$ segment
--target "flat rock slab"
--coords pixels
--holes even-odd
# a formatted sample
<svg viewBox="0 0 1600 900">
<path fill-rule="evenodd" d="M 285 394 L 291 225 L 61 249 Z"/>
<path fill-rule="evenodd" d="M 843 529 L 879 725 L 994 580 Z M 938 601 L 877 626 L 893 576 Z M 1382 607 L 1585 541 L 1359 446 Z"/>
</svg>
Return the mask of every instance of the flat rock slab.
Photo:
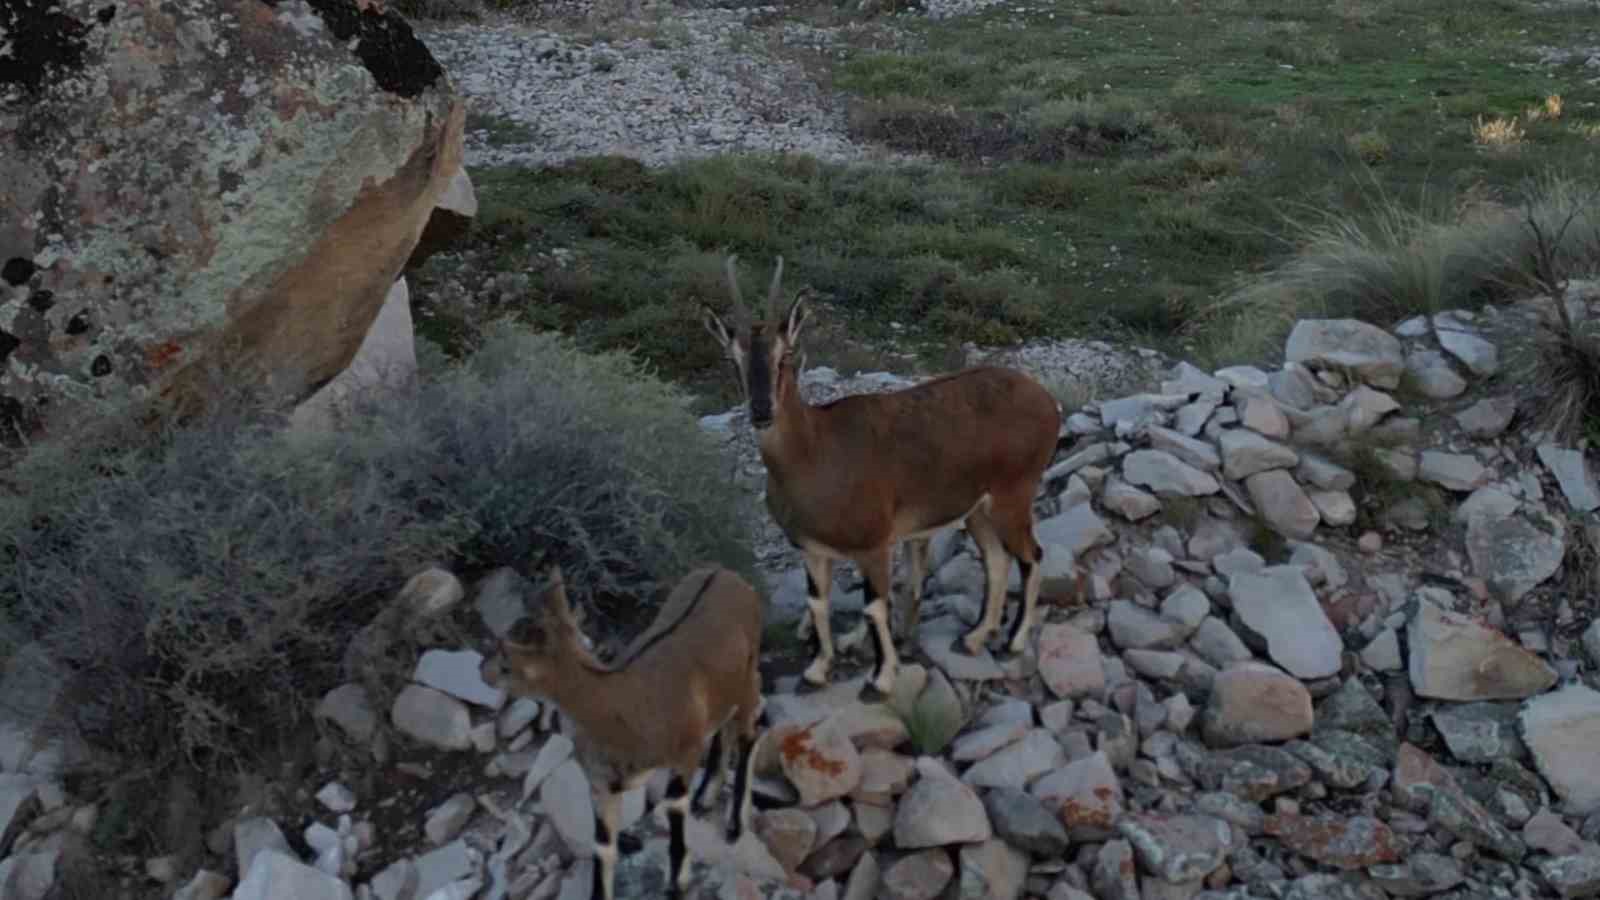
<svg viewBox="0 0 1600 900">
<path fill-rule="evenodd" d="M 256 855 L 245 876 L 232 894 L 233 900 L 277 900 L 290 897 L 300 900 L 351 900 L 353 895 L 348 885 L 340 879 L 298 861 L 278 850 L 268 849 Z"/>
<path fill-rule="evenodd" d="M 1538 456 L 1556 479 L 1571 508 L 1580 513 L 1586 513 L 1600 507 L 1600 489 L 1586 462 L 1585 456 L 1581 451 L 1556 447 L 1550 444 L 1542 444 L 1537 449 Z"/>
<path fill-rule="evenodd" d="M 1168 816 L 1141 814 L 1124 817 L 1118 824 L 1118 831 L 1129 842 L 1143 870 L 1170 884 L 1180 884 L 1202 878 L 1218 868 L 1233 845 L 1231 825 L 1222 819 L 1203 815 L 1182 815 Z"/>
<path fill-rule="evenodd" d="M 1264 568 L 1260 573 L 1240 573 L 1230 577 L 1228 590 L 1236 612 L 1244 625 L 1265 639 L 1271 659 L 1297 678 L 1312 679 L 1328 677 L 1341 671 L 1343 645 L 1300 566 L 1281 565 Z"/>
<path fill-rule="evenodd" d="M 1600 693 L 1584 685 L 1572 685 L 1555 692 L 1529 700 L 1520 714 L 1522 736 L 1540 772 L 1563 801 L 1567 814 L 1581 816 L 1600 810 L 1600 756 Z"/>
<path fill-rule="evenodd" d="M 1413 690 L 1421 697 L 1459 701 L 1505 700 L 1522 699 L 1547 690 L 1557 681 L 1557 672 L 1543 660 L 1504 635 L 1461 614 L 1444 610 L 1433 603 L 1422 599 L 1408 629 L 1409 675 Z"/>
<path fill-rule="evenodd" d="M 993 834 L 986 810 L 976 791 L 943 768 L 943 764 L 932 759 L 924 759 L 918 763 L 919 778 L 901 799 L 896 812 L 894 831 L 895 845 L 903 849 L 917 849 L 988 840 Z"/>
<path fill-rule="evenodd" d="M 847 795 L 857 787 L 862 775 L 862 763 L 860 755 L 850 740 L 829 720 L 809 726 L 781 725 L 771 731 L 771 741 L 776 746 L 784 774 L 797 790 L 802 806 L 813 807 Z"/>
<path fill-rule="evenodd" d="M 1257 513 L 1275 530 L 1291 538 L 1305 540 L 1312 536 L 1321 520 L 1321 512 L 1288 470 L 1279 468 L 1256 473 L 1247 477 L 1244 484 Z"/>
<path fill-rule="evenodd" d="M 466 702 L 496 710 L 504 704 L 506 697 L 504 690 L 490 687 L 482 679 L 480 671 L 484 656 L 475 650 L 445 651 L 436 648 L 424 652 L 415 669 L 413 680 L 423 685 L 437 689 Z"/>
<path fill-rule="evenodd" d="M 1504 514 L 1503 507 L 1486 505 L 1474 509 L 1467 517 L 1467 549 L 1475 574 L 1487 580 L 1491 588 L 1507 602 L 1515 603 L 1557 571 L 1565 555 L 1565 524 L 1552 515 L 1530 513 L 1532 519 L 1516 514 Z"/>
<path fill-rule="evenodd" d="M 1049 809 L 1053 809 L 1073 841 L 1105 840 L 1115 834 L 1115 827 L 1124 807 L 1124 792 L 1105 752 L 1101 750 L 1072 762 L 1035 782 L 1028 790 Z"/>
<path fill-rule="evenodd" d="M 1129 453 L 1122 461 L 1124 479 L 1132 484 L 1149 489 L 1159 496 L 1203 496 L 1217 493 L 1221 488 L 1215 477 L 1182 461 L 1166 451 L 1145 449 Z"/>
<path fill-rule="evenodd" d="M 1387 824 L 1370 816 L 1345 817 L 1334 815 L 1307 816 L 1303 815 L 1279 814 L 1267 816 L 1263 823 L 1263 832 L 1277 838 L 1293 851 L 1321 863 L 1341 869 L 1358 869 L 1376 865 L 1393 863 L 1402 858 L 1402 844 Z"/>
<path fill-rule="evenodd" d="M 1518 759 L 1526 756 L 1527 751 L 1517 733 L 1518 710 L 1516 704 L 1508 702 L 1483 702 L 1444 706 L 1434 711 L 1429 718 L 1440 733 L 1454 758 L 1462 762 L 1487 764 L 1499 759 Z"/>
<path fill-rule="evenodd" d="M 1300 363 L 1314 369 L 1328 369 L 1350 371 L 1368 383 L 1381 388 L 1392 389 L 1398 386 L 1405 364 L 1402 345 L 1398 338 L 1378 327 L 1355 319 L 1303 320 L 1296 323 L 1286 343 L 1285 358 L 1287 362 Z"/>
</svg>

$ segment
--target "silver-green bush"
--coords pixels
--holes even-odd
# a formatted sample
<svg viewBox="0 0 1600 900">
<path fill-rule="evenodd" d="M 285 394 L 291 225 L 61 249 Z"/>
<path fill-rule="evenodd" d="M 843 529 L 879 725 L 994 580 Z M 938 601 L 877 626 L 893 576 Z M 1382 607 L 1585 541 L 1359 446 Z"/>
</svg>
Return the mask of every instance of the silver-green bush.
<svg viewBox="0 0 1600 900">
<path fill-rule="evenodd" d="M 698 560 L 713 560 L 750 573 L 747 521 L 717 451 L 701 433 L 678 391 L 646 374 L 629 356 L 584 356 L 562 339 L 498 326 L 467 361 L 427 373 L 408 397 L 365 404 L 331 432 L 293 434 L 260 409 L 241 405 L 139 442 L 130 430 L 36 448 L 0 474 L 0 651 L 33 641 L 69 674 L 65 721 L 95 748 L 157 768 L 185 761 L 206 771 L 242 761 L 302 717 L 311 702 L 343 678 L 339 663 L 344 644 L 424 561 L 439 560 L 465 571 L 550 557 L 563 563 L 575 590 L 615 619 L 647 604 Z"/>
</svg>

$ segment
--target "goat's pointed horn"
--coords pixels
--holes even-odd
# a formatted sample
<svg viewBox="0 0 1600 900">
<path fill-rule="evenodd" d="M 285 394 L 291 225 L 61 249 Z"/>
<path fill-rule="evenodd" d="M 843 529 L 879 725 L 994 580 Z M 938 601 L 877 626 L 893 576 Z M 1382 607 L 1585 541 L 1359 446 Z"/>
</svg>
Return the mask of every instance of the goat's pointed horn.
<svg viewBox="0 0 1600 900">
<path fill-rule="evenodd" d="M 783 258 L 780 254 L 776 259 L 775 267 L 767 298 L 767 314 L 768 318 L 775 321 L 779 315 L 779 302 L 781 291 L 781 280 L 783 268 Z"/>
<path fill-rule="evenodd" d="M 726 257 L 725 264 L 725 270 L 733 306 L 733 316 L 738 324 L 745 324 L 749 318 L 749 312 L 742 299 L 736 266 L 737 254 L 731 254 Z"/>
</svg>

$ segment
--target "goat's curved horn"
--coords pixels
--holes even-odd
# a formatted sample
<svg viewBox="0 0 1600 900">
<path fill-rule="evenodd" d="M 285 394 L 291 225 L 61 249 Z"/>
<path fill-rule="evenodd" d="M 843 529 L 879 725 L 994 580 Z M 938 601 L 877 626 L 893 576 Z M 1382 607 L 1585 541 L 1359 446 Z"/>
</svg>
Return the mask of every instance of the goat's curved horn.
<svg viewBox="0 0 1600 900">
<path fill-rule="evenodd" d="M 775 267 L 767 298 L 767 317 L 775 321 L 780 313 L 778 308 L 781 291 L 781 280 L 783 268 L 783 258 L 780 254 L 776 259 Z"/>
<path fill-rule="evenodd" d="M 737 324 L 745 324 L 749 318 L 749 312 L 742 299 L 736 266 L 737 254 L 729 254 L 725 260 L 725 271 L 733 306 L 732 311 Z"/>
</svg>

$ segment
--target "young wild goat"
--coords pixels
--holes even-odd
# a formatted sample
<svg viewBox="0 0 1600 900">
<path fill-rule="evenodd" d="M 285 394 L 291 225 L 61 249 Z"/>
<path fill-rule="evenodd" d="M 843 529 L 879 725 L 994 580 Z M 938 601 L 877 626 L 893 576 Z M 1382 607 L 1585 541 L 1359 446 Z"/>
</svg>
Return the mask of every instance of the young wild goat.
<svg viewBox="0 0 1600 900">
<path fill-rule="evenodd" d="M 511 695 L 546 697 L 573 723 L 578 757 L 590 780 L 596 808 L 594 898 L 612 900 L 621 797 L 660 767 L 672 771 L 665 798 L 670 828 L 669 896 L 678 897 L 687 885 L 685 818 L 690 808 L 688 790 L 710 736 L 706 777 L 693 799 L 694 812 L 703 815 L 708 787 L 714 802 L 724 780 L 723 748 L 738 741 L 734 805 L 725 831 L 731 844 L 740 837 L 750 814 L 752 752 L 763 713 L 758 661 L 763 623 L 762 599 L 748 582 L 729 570 L 710 566 L 693 570 L 674 588 L 654 622 L 611 665 L 603 665 L 584 647 L 559 568 L 552 568 L 549 585 L 501 640 L 499 650 L 482 663 L 482 677 L 490 686 L 503 685 Z"/>
<path fill-rule="evenodd" d="M 768 476 L 766 497 L 770 513 L 804 555 L 815 656 L 803 676 L 803 689 L 826 685 L 834 652 L 828 613 L 832 566 L 836 560 L 853 560 L 865 574 L 864 607 L 876 655 L 873 675 L 861 691 L 864 700 L 882 700 L 894 684 L 898 662 L 889 625 L 892 553 L 897 542 L 908 542 L 912 581 L 908 626 L 914 633 L 930 534 L 962 520 L 981 551 L 986 575 L 985 607 L 979 622 L 956 642 L 956 649 L 978 654 L 1001 623 L 1010 557 L 1019 561 L 1024 584 L 1023 603 L 1010 631 L 1007 650 L 1024 651 L 1035 619 L 1043 553 L 1033 534 L 1032 501 L 1057 444 L 1061 414 L 1056 400 L 1040 383 L 1017 371 L 989 366 L 965 369 L 896 392 L 850 396 L 812 407 L 801 396 L 794 354 L 808 312 L 798 294 L 781 318 L 778 311 L 783 260 L 778 257 L 770 286 L 765 320 L 755 321 L 741 298 L 734 257 L 727 258 L 726 272 L 732 299 L 733 328 L 706 307 L 704 323 L 736 367 Z"/>
</svg>

